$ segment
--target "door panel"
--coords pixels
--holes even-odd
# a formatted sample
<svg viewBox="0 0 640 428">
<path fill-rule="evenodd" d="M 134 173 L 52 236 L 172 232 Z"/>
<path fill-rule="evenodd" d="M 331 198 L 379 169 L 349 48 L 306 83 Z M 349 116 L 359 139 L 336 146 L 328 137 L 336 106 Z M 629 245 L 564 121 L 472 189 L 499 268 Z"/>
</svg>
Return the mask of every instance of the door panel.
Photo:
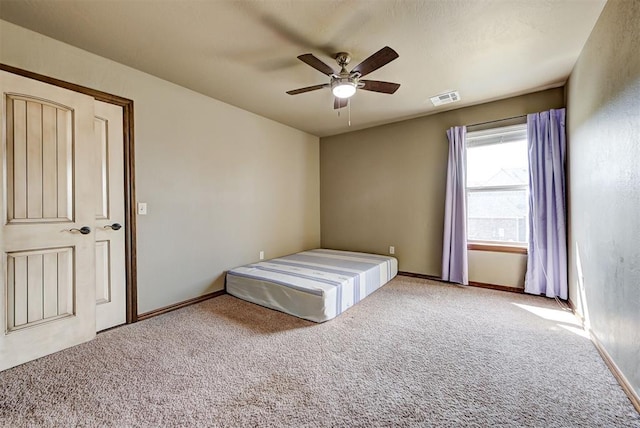
<svg viewBox="0 0 640 428">
<path fill-rule="evenodd" d="M 96 161 L 95 178 L 97 185 L 94 199 L 96 226 L 96 241 L 95 245 L 96 261 L 96 330 L 100 331 L 126 322 L 126 297 L 124 197 L 123 111 L 121 107 L 95 100 L 94 136 L 95 145 L 94 149 Z M 109 227 L 115 223 L 122 227 L 117 230 Z"/>
<path fill-rule="evenodd" d="M 113 126 L 108 119 L 100 117 L 94 117 L 94 129 L 96 141 L 96 153 L 97 161 L 96 176 L 98 184 L 98 188 L 96 192 L 96 219 L 108 219 L 109 215 L 109 147 L 109 127 Z"/>
<path fill-rule="evenodd" d="M 49 104 L 35 98 L 26 96 L 8 95 L 6 99 L 7 136 L 12 140 L 6 146 L 7 184 L 7 219 L 10 224 L 43 221 L 71 221 L 72 191 L 70 178 L 72 155 L 72 111 L 68 108 Z"/>
<path fill-rule="evenodd" d="M 0 93 L 2 105 L 2 197 L 0 201 L 1 222 L 0 245 L 2 268 L 0 298 L 0 371 L 10 367 L 89 340 L 95 336 L 95 254 L 94 211 L 95 189 L 93 140 L 94 100 L 90 97 L 0 70 Z M 88 234 L 81 234 L 78 229 L 87 225 L 93 230 Z"/>
<path fill-rule="evenodd" d="M 109 267 L 110 263 L 110 241 L 96 241 L 96 304 L 99 305 L 109 303 L 111 302 L 111 288 L 112 284 L 110 276 L 110 271 Z M 97 323 L 97 328 L 101 328 L 100 327 Z"/>
<path fill-rule="evenodd" d="M 55 249 L 7 253 L 7 306 L 8 310 L 7 325 L 7 331 L 10 332 L 61 316 L 73 315 L 73 302 L 70 298 L 73 294 L 72 272 L 73 248 L 61 248 Z"/>
</svg>

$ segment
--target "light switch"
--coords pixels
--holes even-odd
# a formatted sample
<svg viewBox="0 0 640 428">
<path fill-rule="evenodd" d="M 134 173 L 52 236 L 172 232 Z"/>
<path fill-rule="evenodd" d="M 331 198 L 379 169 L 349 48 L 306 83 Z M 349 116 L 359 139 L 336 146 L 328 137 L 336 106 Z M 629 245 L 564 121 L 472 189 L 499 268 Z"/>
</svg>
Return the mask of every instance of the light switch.
<svg viewBox="0 0 640 428">
<path fill-rule="evenodd" d="M 138 209 L 137 211 L 138 215 L 147 215 L 147 203 L 141 202 L 140 201 L 137 205 Z"/>
</svg>

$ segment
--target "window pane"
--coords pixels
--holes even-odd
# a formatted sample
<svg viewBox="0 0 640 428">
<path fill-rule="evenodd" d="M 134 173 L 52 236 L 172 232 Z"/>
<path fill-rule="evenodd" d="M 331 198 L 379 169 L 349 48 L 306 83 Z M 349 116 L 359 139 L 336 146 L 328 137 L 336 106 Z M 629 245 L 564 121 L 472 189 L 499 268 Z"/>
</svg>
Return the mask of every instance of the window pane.
<svg viewBox="0 0 640 428">
<path fill-rule="evenodd" d="M 486 241 L 507 244 L 524 245 L 528 240 L 528 159 L 526 125 L 522 124 L 467 133 L 467 220 L 469 241 Z"/>
<path fill-rule="evenodd" d="M 520 190 L 480 191 L 469 190 L 467 194 L 468 230 L 468 239 L 480 241 L 498 241 L 508 243 L 526 243 L 528 239 L 528 190 Z"/>
<path fill-rule="evenodd" d="M 475 146 L 467 147 L 467 187 L 488 186 L 523 185 L 528 185 L 528 165 L 527 144 L 526 139 L 517 141 L 504 143 Z"/>
</svg>

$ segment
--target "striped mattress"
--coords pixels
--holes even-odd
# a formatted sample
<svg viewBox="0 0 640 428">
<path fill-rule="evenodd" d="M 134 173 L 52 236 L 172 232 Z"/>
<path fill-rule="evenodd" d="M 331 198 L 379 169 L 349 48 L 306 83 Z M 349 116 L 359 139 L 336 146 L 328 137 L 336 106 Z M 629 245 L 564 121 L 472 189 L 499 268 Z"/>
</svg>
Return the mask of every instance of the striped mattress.
<svg viewBox="0 0 640 428">
<path fill-rule="evenodd" d="M 397 260 L 393 257 L 363 253 L 323 249 L 314 249 L 270 260 L 238 267 L 229 271 L 226 277 L 226 292 L 244 300 L 315 322 L 322 322 L 332 319 L 388 282 L 397 275 Z"/>
</svg>

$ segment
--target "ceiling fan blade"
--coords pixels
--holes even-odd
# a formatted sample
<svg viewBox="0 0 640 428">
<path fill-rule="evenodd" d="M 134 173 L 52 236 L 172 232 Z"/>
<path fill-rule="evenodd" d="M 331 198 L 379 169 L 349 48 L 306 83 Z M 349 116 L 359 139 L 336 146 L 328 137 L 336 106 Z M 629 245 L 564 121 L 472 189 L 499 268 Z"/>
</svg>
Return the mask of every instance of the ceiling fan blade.
<svg viewBox="0 0 640 428">
<path fill-rule="evenodd" d="M 400 84 L 396 83 L 380 81 L 372 80 L 362 80 L 358 81 L 365 84 L 361 89 L 376 92 L 391 94 L 395 93 L 400 86 Z"/>
<path fill-rule="evenodd" d="M 342 98 L 334 97 L 334 109 L 339 109 L 347 106 L 348 104 L 349 99 L 347 98 Z"/>
<path fill-rule="evenodd" d="M 336 73 L 330 66 L 326 64 L 322 61 L 317 58 L 312 54 L 304 54 L 297 57 L 297 58 L 319 71 L 329 76 Z"/>
<path fill-rule="evenodd" d="M 286 93 L 290 95 L 294 95 L 320 89 L 331 86 L 328 84 L 323 84 L 319 85 L 316 85 L 297 89 L 288 91 Z"/>
<path fill-rule="evenodd" d="M 396 51 L 391 48 L 386 46 L 363 61 L 355 67 L 352 71 L 352 73 L 357 72 L 362 76 L 364 76 L 378 69 L 399 57 Z"/>
</svg>

